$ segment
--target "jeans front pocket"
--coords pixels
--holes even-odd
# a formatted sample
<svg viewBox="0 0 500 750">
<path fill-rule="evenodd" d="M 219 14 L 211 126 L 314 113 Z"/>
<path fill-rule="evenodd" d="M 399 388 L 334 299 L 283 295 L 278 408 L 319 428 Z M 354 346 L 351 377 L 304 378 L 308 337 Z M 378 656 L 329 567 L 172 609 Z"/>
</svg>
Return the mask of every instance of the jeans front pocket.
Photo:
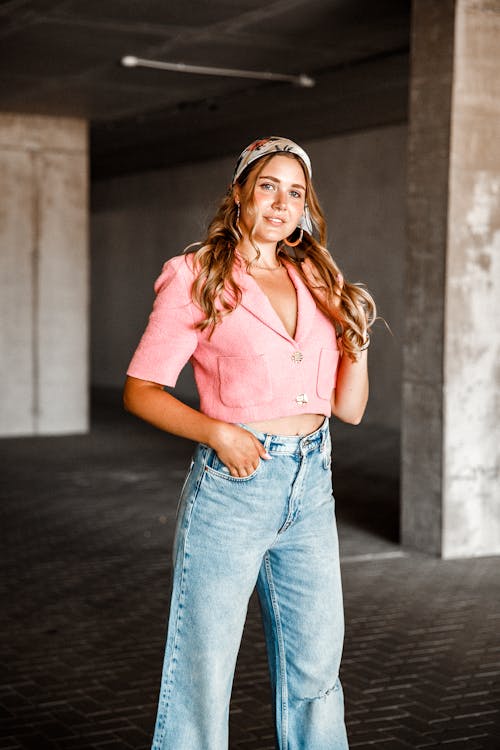
<svg viewBox="0 0 500 750">
<path fill-rule="evenodd" d="M 259 458 L 259 463 L 255 470 L 252 473 L 245 477 L 235 477 L 230 474 L 229 470 L 222 461 L 221 461 L 214 449 L 209 449 L 209 453 L 206 461 L 205 470 L 212 476 L 233 482 L 247 482 L 256 477 L 262 466 L 263 461 Z"/>
</svg>

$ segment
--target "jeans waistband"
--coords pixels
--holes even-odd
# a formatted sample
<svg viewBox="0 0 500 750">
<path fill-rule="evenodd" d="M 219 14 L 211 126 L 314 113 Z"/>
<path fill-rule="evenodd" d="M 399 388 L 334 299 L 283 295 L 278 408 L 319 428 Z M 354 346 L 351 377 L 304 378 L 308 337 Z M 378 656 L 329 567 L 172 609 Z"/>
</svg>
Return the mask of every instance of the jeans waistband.
<svg viewBox="0 0 500 750">
<path fill-rule="evenodd" d="M 321 426 L 315 431 L 305 436 L 289 435 L 281 435 L 259 432 L 245 424 L 241 423 L 238 425 L 253 433 L 269 452 L 286 453 L 292 454 L 297 453 L 305 453 L 314 450 L 322 450 L 329 437 L 329 420 L 327 416 Z"/>
</svg>

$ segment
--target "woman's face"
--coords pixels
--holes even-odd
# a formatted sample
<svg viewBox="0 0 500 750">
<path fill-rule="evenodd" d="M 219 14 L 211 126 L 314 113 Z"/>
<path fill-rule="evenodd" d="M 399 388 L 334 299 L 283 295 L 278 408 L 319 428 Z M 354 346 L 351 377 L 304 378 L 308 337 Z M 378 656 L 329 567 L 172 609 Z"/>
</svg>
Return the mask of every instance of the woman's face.
<svg viewBox="0 0 500 750">
<path fill-rule="evenodd" d="M 276 155 L 265 164 L 257 178 L 252 196 L 247 197 L 236 192 L 237 199 L 241 200 L 239 226 L 244 237 L 248 237 L 253 229 L 253 239 L 258 245 L 275 244 L 292 234 L 297 227 L 304 211 L 306 190 L 306 182 L 303 170 L 298 160 L 282 155 Z"/>
</svg>

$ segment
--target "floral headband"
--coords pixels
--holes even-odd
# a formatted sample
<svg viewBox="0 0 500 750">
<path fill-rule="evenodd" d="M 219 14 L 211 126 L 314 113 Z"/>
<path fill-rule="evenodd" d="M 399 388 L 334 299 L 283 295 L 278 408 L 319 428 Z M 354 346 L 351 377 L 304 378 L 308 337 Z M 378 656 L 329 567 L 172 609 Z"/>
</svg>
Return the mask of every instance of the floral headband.
<svg viewBox="0 0 500 750">
<path fill-rule="evenodd" d="M 257 160 L 270 154 L 289 153 L 299 157 L 307 171 L 311 179 L 312 177 L 312 169 L 309 157 L 305 151 L 297 144 L 288 138 L 276 136 L 269 136 L 271 137 L 257 139 L 244 149 L 237 160 L 232 179 L 233 186 L 245 169 Z M 311 216 L 308 206 L 306 204 L 299 226 L 310 234 L 312 234 L 313 228 Z"/>
</svg>

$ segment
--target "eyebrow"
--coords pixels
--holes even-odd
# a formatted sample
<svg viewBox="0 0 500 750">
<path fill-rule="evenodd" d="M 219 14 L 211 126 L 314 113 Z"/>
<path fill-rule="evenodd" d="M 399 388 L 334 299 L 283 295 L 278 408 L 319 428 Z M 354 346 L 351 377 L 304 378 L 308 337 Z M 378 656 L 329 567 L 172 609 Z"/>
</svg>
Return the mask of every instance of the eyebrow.
<svg viewBox="0 0 500 750">
<path fill-rule="evenodd" d="M 259 174 L 259 179 L 265 179 L 273 181 L 277 183 L 281 183 L 281 181 L 277 178 L 272 176 L 260 175 Z M 291 187 L 299 188 L 305 191 L 305 186 L 299 183 L 293 183 Z"/>
</svg>

